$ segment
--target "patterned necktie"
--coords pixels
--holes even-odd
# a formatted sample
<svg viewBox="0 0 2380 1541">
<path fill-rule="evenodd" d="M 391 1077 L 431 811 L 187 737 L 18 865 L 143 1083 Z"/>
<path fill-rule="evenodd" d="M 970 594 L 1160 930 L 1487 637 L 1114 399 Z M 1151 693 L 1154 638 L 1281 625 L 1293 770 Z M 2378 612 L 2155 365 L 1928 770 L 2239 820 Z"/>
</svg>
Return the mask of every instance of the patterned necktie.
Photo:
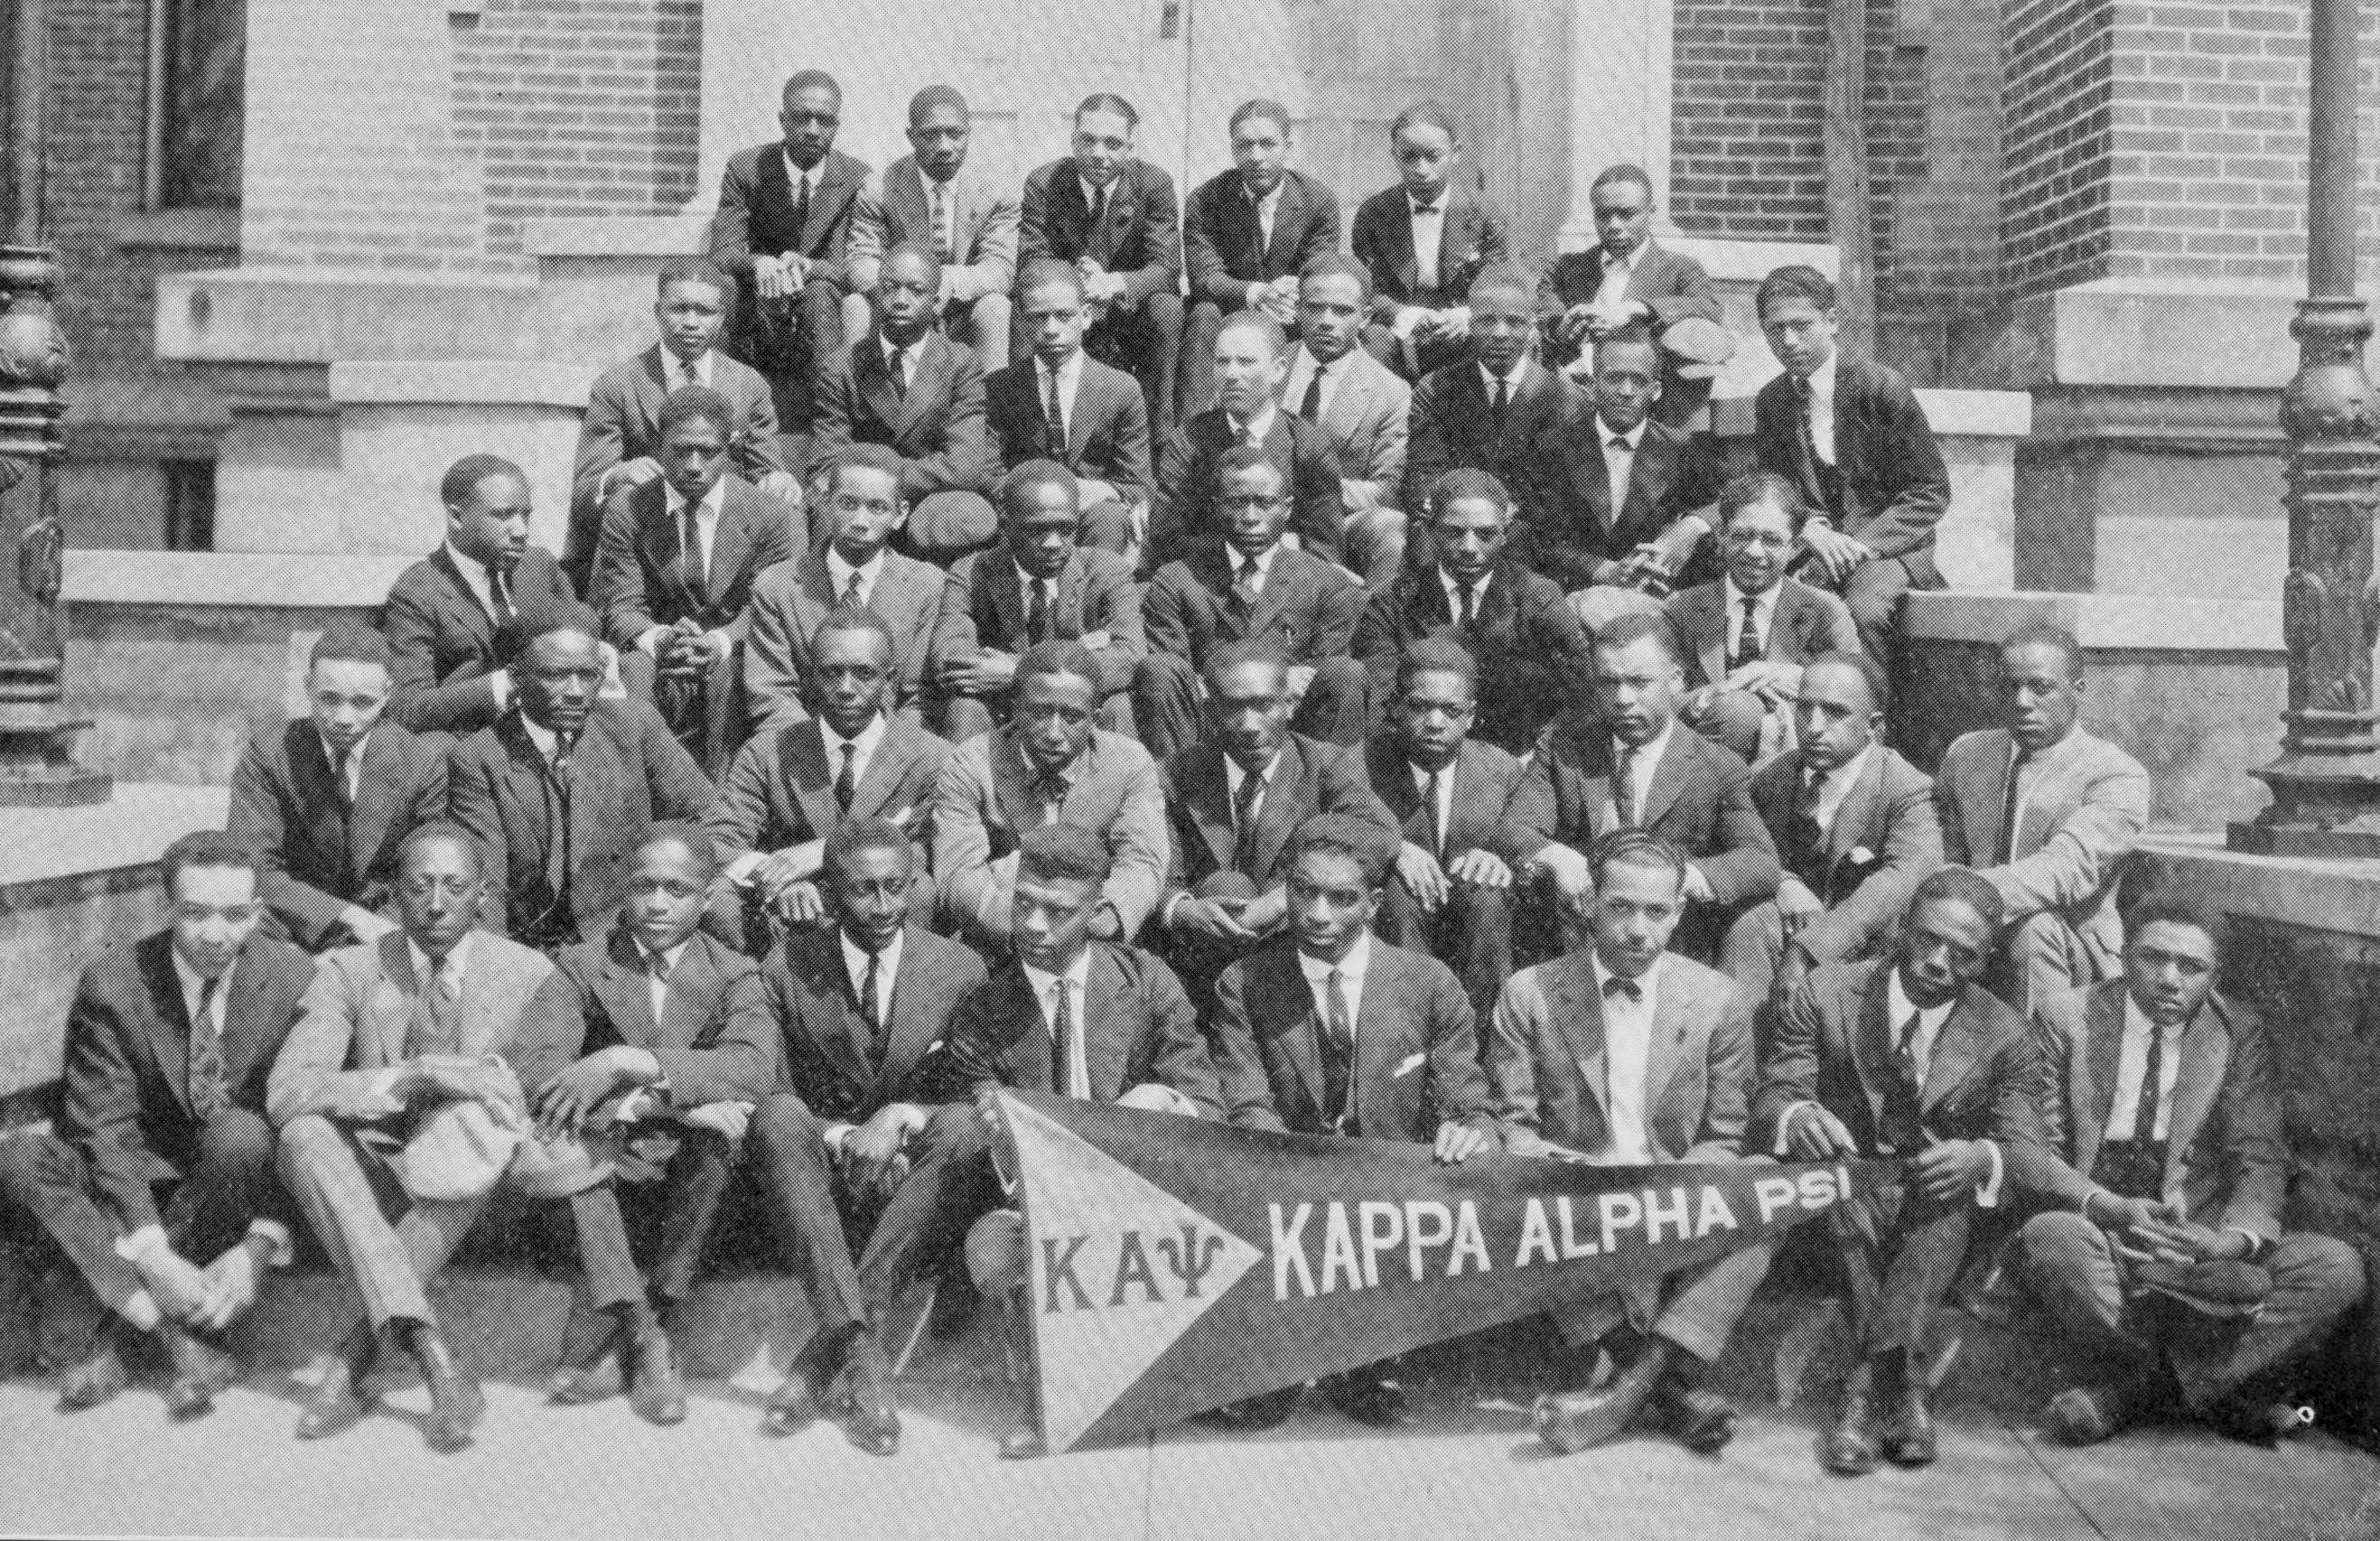
<svg viewBox="0 0 2380 1541">
<path fill-rule="evenodd" d="M 516 621 L 517 613 L 513 601 L 509 571 L 503 567 L 491 565 L 488 570 L 494 616 L 500 626 L 510 626 Z"/>
<path fill-rule="evenodd" d="M 1318 361 L 1312 368 L 1298 410 L 1298 416 L 1309 423 L 1318 423 L 1322 409 L 1322 391 L 1325 370 Z"/>
<path fill-rule="evenodd" d="M 1734 650 L 1728 666 L 1732 670 L 1766 658 L 1767 643 L 1760 631 L 1757 612 L 1757 599 L 1753 596 L 1745 596 L 1742 601 L 1742 614 Z"/>
<path fill-rule="evenodd" d="M 452 955 L 431 963 L 431 978 L 411 1025 L 408 1058 L 434 1055 L 455 1055 L 460 1051 L 458 1009 L 460 983 L 455 978 Z"/>
<path fill-rule="evenodd" d="M 844 743 L 839 746 L 841 765 L 833 783 L 833 793 L 840 811 L 848 815 L 854 799 L 856 783 L 856 745 Z"/>
<path fill-rule="evenodd" d="M 1232 587 L 1232 594 L 1244 613 L 1253 613 L 1259 600 L 1261 573 L 1257 558 L 1245 556 L 1238 566 Z"/>
<path fill-rule="evenodd" d="M 231 1106 L 228 1069 L 213 1011 L 221 988 L 221 978 L 202 979 L 189 1032 L 188 1074 L 188 1099 L 194 1115 L 203 1124 Z"/>
<path fill-rule="evenodd" d="M 807 249 L 807 229 L 812 204 L 810 182 L 808 174 L 797 171 L 795 175 L 795 200 L 793 213 L 794 249 L 798 251 Z"/>
<path fill-rule="evenodd" d="M 1885 1153 L 1912 1154 L 1923 1147 L 1922 1088 L 1914 1050 L 1915 1040 L 1922 1023 L 1922 1014 L 1913 1008 L 1891 1046 L 1891 1069 L 1884 1097 L 1883 1123 L 1877 1134 Z"/>
<path fill-rule="evenodd" d="M 1996 866 L 2004 866 L 2015 860 L 2021 814 L 2021 771 L 2030 757 L 2020 749 L 2009 765 L 2002 803 Z"/>
<path fill-rule="evenodd" d="M 860 1017 L 868 1031 L 871 1058 L 880 1062 L 884 1050 L 882 1014 L 880 1009 L 880 953 L 870 951 L 867 956 L 867 963 L 856 1002 Z"/>
<path fill-rule="evenodd" d="M 1046 397 L 1043 406 L 1045 431 L 1045 453 L 1050 458 L 1062 463 L 1066 457 L 1067 440 L 1058 371 L 1045 366 Z"/>
<path fill-rule="evenodd" d="M 1641 1003 L 1644 996 L 1643 987 L 1637 979 L 1614 975 L 1608 977 L 1602 982 L 1601 992 L 1604 999 L 1624 998 L 1632 1002 Z"/>
<path fill-rule="evenodd" d="M 845 606 L 856 608 L 864 607 L 866 602 L 861 574 L 857 569 L 854 569 L 844 588 L 840 602 Z"/>
<path fill-rule="evenodd" d="M 1354 1031 L 1346 996 L 1343 972 L 1335 967 L 1330 970 L 1324 981 L 1325 1011 L 1322 1027 L 1325 1116 L 1334 1127 L 1343 1126 L 1352 1110 L 1348 1105 L 1354 1048 Z"/>
<path fill-rule="evenodd" d="M 1052 1045 L 1052 1070 L 1053 1090 L 1069 1097 L 1075 1095 L 1075 1026 L 1072 1006 L 1072 993 L 1065 979 L 1062 977 L 1051 988 L 1050 1018 Z"/>
<path fill-rule="evenodd" d="M 1822 884 L 1810 880 L 1821 873 L 1826 835 L 1819 819 L 1819 798 L 1824 778 L 1815 767 L 1802 771 L 1792 812 L 1792 823 L 1789 843 L 1791 848 L 1791 859 L 1794 875 L 1818 892 L 1823 902 L 1827 897 Z"/>
<path fill-rule="evenodd" d="M 886 355 L 886 365 L 891 385 L 895 397 L 905 400 L 907 383 L 904 362 L 907 350 L 905 346 L 896 345 L 890 347 Z"/>
<path fill-rule="evenodd" d="M 1050 584 L 1048 578 L 1037 577 L 1031 580 L 1026 628 L 1028 638 L 1035 643 L 1049 640 L 1051 612 Z"/>
<path fill-rule="evenodd" d="M 1612 795 L 1617 827 L 1627 830 L 1636 827 L 1638 814 L 1633 772 L 1636 750 L 1630 746 L 1615 741 L 1612 775 Z"/>
<path fill-rule="evenodd" d="M 1102 186 L 1095 189 L 1090 213 L 1090 219 L 1086 239 L 1087 253 L 1104 266 L 1111 255 L 1107 243 L 1107 216 L 1109 205 L 1109 189 Z"/>
<path fill-rule="evenodd" d="M 1440 769 L 1427 771 L 1424 792 L 1428 814 L 1432 855 L 1442 861 L 1445 854 L 1446 830 L 1442 809 L 1441 795 L 1444 773 Z"/>
<path fill-rule="evenodd" d="M 688 588 L 699 601 L 707 598 L 707 561 L 701 540 L 698 504 L 689 501 L 682 508 L 681 547 L 683 565 Z"/>
<path fill-rule="evenodd" d="M 680 367 L 680 388 L 698 387 L 703 383 L 698 365 L 695 361 L 683 361 Z"/>
<path fill-rule="evenodd" d="M 1232 818 L 1235 841 L 1234 866 L 1244 871 L 1252 864 L 1255 826 L 1265 787 L 1264 778 L 1252 772 L 1244 774 L 1232 800 Z"/>
<path fill-rule="evenodd" d="M 932 224 L 936 251 L 940 260 L 945 263 L 953 262 L 955 257 L 949 188 L 947 183 L 938 182 L 932 184 L 930 197 Z"/>
</svg>

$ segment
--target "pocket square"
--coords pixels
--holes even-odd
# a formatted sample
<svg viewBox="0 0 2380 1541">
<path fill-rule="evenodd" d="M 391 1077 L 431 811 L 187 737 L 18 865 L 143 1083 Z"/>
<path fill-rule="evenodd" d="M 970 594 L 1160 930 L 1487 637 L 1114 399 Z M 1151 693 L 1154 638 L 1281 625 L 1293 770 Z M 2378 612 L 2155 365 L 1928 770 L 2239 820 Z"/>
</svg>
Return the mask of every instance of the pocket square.
<svg viewBox="0 0 2380 1541">
<path fill-rule="evenodd" d="M 1415 1052 L 1398 1064 L 1392 1073 L 1392 1078 L 1401 1078 L 1421 1067 L 1425 1063 L 1426 1056 L 1423 1052 Z"/>
</svg>

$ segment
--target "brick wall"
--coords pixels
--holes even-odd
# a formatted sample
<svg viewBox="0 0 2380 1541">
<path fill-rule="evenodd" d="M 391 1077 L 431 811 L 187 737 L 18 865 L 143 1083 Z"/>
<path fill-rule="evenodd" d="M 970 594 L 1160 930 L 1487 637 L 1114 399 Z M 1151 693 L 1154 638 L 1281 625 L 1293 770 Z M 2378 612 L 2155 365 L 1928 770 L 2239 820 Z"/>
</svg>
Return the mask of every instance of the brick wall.
<svg viewBox="0 0 2380 1541">
<path fill-rule="evenodd" d="M 1689 234 L 1748 240 L 1823 241 L 1828 235 L 1821 136 L 1828 29 L 1825 0 L 1679 0 L 1674 8 L 1673 83 L 1670 214 Z"/>
<path fill-rule="evenodd" d="M 2005 88 L 2002 259 L 2004 283 L 2013 295 L 2039 292 L 2105 275 L 2113 236 L 2107 176 L 2114 154 L 2114 72 L 2112 24 L 2116 0 L 2011 0 L 2005 23 L 2007 77 Z"/>
</svg>

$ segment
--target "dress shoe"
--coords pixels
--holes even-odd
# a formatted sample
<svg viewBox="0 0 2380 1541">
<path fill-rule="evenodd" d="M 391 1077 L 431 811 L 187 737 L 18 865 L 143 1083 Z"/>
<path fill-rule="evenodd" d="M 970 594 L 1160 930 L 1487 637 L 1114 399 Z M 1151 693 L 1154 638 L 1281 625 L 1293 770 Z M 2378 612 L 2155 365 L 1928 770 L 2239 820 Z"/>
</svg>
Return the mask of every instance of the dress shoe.
<svg viewBox="0 0 2380 1541">
<path fill-rule="evenodd" d="M 656 1323 L 638 1335 L 633 1346 L 635 1365 L 629 1396 L 631 1407 L 638 1416 L 656 1426 L 672 1426 L 684 1422 L 687 1410 L 684 1379 L 673 1345 L 665 1330 Z"/>
<path fill-rule="evenodd" d="M 322 1382 L 307 1399 L 297 1430 L 297 1438 L 308 1440 L 324 1438 L 352 1426 L 363 1418 L 370 1403 L 363 1386 L 377 1352 L 379 1337 L 369 1323 L 359 1324 L 334 1356 Z"/>
<path fill-rule="evenodd" d="M 178 1421 L 193 1420 L 213 1411 L 213 1398 L 237 1381 L 237 1363 L 224 1348 L 178 1326 L 166 1326 L 162 1330 L 172 1365 L 172 1375 L 165 1391 L 165 1404 L 169 1416 Z"/>
<path fill-rule="evenodd" d="M 2109 1439 L 2131 1420 L 2131 1409 L 2121 1389 L 2114 1386 L 2074 1387 L 2059 1391 L 2045 1408 L 2045 1422 L 2058 1439 L 2070 1446 L 2086 1446 Z"/>
<path fill-rule="evenodd" d="M 1239 1432 L 1259 1432 L 1276 1427 L 1287 1420 L 1298 1405 L 1305 1387 L 1300 1384 L 1247 1398 L 1197 1415 L 1196 1421 L 1210 1426 Z"/>
<path fill-rule="evenodd" d="M 1399 1381 L 1372 1368 L 1351 1372 L 1318 1383 L 1328 1400 L 1344 1414 L 1368 1426 L 1385 1429 L 1409 1426 L 1414 1420 L 1406 1392 Z"/>
<path fill-rule="evenodd" d="M 1895 1463 L 1906 1467 L 1921 1467 L 1933 1463 L 1937 1454 L 1937 1431 L 1931 1409 L 1931 1393 L 1923 1384 L 1911 1384 L 1902 1389 L 1882 1433 L 1883 1454 Z"/>
<path fill-rule="evenodd" d="M 1824 1438 L 1820 1459 L 1825 1469 L 1837 1474 L 1852 1476 L 1866 1475 L 1876 1468 L 1879 1457 L 1876 1410 L 1873 1396 L 1864 1382 L 1845 1387 L 1834 1426 Z"/>
<path fill-rule="evenodd" d="M 845 1353 L 842 1377 L 842 1416 L 846 1439 L 856 1448 L 873 1455 L 889 1456 L 897 1452 L 901 1433 L 892 1372 L 875 1333 L 865 1330 L 853 1338 Z"/>
<path fill-rule="evenodd" d="M 1726 1397 L 1688 1383 L 1673 1375 L 1663 1377 L 1657 1385 L 1646 1407 L 1647 1419 L 1678 1439 L 1687 1450 L 1705 1454 L 1715 1454 L 1730 1441 L 1737 1426 L 1738 1410 Z"/>
<path fill-rule="evenodd" d="M 425 1426 L 425 1438 L 431 1450 L 450 1454 L 468 1446 L 485 1410 L 484 1398 L 475 1378 L 461 1365 L 435 1329 L 425 1325 L 415 1328 L 407 1347 L 419 1367 L 432 1404 Z"/>
<path fill-rule="evenodd" d="M 561 1362 L 548 1387 L 549 1402 L 558 1405 L 583 1405 L 620 1394 L 626 1379 L 621 1354 L 622 1325 L 615 1317 L 575 1307 L 565 1332 Z"/>
<path fill-rule="evenodd" d="M 820 1400 L 807 1366 L 796 1362 L 769 1398 L 764 1407 L 762 1425 L 765 1433 L 781 1437 L 795 1434 L 806 1428 L 820 1415 Z"/>
<path fill-rule="evenodd" d="M 2235 1439 L 2269 1448 L 2312 1426 L 2313 1419 L 2313 1410 L 2289 1403 L 2220 1396 L 2200 1410 L 2200 1417 L 2208 1426 Z"/>
<path fill-rule="evenodd" d="M 1560 1454 L 1572 1454 L 1611 1439 L 1634 1422 L 1659 1383 L 1666 1366 L 1666 1355 L 1649 1348 L 1601 1389 L 1540 1396 L 1532 1409 L 1533 1423 L 1542 1441 Z"/>
<path fill-rule="evenodd" d="M 56 1408 L 61 1413 L 80 1412 L 100 1406 L 115 1396 L 128 1384 L 128 1372 L 117 1349 L 112 1330 L 103 1329 L 87 1358 L 68 1368 L 62 1377 Z"/>
</svg>

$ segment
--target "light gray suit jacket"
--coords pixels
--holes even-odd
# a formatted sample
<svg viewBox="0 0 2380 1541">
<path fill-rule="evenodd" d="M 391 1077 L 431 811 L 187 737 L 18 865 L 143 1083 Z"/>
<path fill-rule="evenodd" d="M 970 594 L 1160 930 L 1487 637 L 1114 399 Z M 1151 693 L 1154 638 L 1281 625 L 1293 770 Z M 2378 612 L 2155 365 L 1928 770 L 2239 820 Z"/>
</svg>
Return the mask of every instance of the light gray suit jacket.
<svg viewBox="0 0 2380 1541">
<path fill-rule="evenodd" d="M 933 806 L 933 872 L 947 913 L 970 937 L 1006 936 L 1014 882 L 1013 856 L 1022 834 L 1048 821 L 1032 792 L 1033 773 L 1011 728 L 968 738 L 947 757 L 936 783 Z M 1089 830 L 1107 842 L 1114 862 L 1101 895 L 1116 911 L 1125 942 L 1136 935 L 1162 892 L 1170 856 L 1162 781 L 1156 762 L 1134 738 L 1096 729 L 1054 819 Z"/>
<path fill-rule="evenodd" d="M 1406 456 L 1411 386 L 1359 346 L 1342 367 L 1346 371 L 1324 410 L 1319 425 L 1342 468 L 1342 502 L 1347 514 L 1399 505 Z M 1299 404 L 1287 398 L 1287 376 L 1283 379 L 1281 409 L 1294 413 Z M 1298 349 L 1290 356 L 1293 375 Z"/>
<path fill-rule="evenodd" d="M 1021 200 L 1008 184 L 998 184 L 964 164 L 952 184 L 953 261 L 942 266 L 943 302 L 967 303 L 989 294 L 1007 294 L 1014 280 Z M 914 154 L 895 160 L 862 188 L 855 206 L 847 259 L 851 293 L 869 293 L 878 280 L 882 252 L 904 242 L 934 245 L 930 203 Z"/>
<path fill-rule="evenodd" d="M 580 431 L 573 467 L 572 506 L 584 514 L 598 506 L 597 489 L 603 474 L 625 461 L 657 453 L 660 438 L 660 412 L 667 395 L 662 348 L 659 343 L 605 370 L 594 383 Z M 757 482 L 771 472 L 785 470 L 777 443 L 778 425 L 769 384 L 757 371 L 714 349 L 710 361 L 712 387 L 727 398 L 735 416 L 731 431 L 734 468 L 748 481 Z"/>
<path fill-rule="evenodd" d="M 744 678 L 753 718 L 762 726 L 804 720 L 810 714 L 803 696 L 811 668 L 810 642 L 818 625 L 838 602 L 823 552 L 810 551 L 790 562 L 779 563 L 757 578 L 745 613 L 748 629 L 744 658 Z M 930 649 L 946 576 L 940 568 L 887 550 L 867 607 L 884 622 L 892 636 L 898 706 L 911 707 L 926 681 Z"/>
</svg>

